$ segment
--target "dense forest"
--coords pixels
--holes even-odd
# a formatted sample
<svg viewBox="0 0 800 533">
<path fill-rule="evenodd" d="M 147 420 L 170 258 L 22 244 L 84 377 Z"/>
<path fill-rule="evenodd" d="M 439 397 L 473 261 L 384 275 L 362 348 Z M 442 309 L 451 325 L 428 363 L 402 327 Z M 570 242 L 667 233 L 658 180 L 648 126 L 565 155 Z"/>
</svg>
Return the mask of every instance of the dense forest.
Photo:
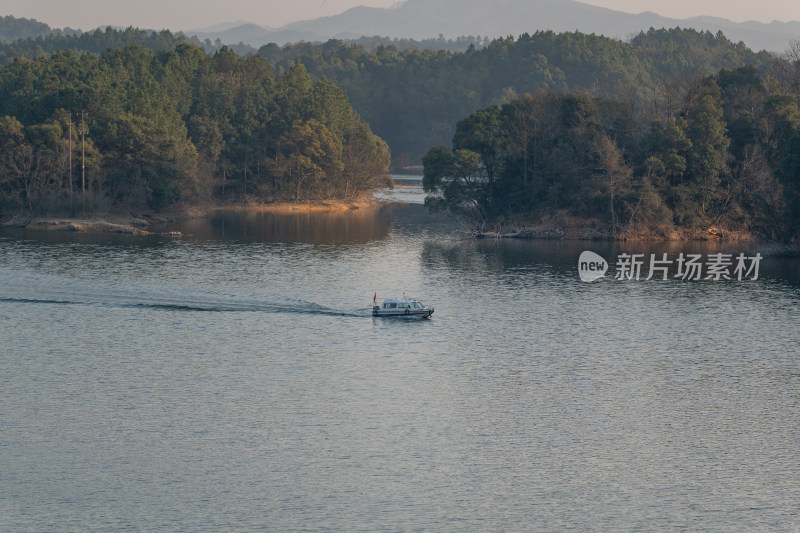
<svg viewBox="0 0 800 533">
<path fill-rule="evenodd" d="M 540 32 L 492 40 L 483 49 L 472 45 L 464 52 L 433 50 L 399 49 L 393 45 L 369 49 L 350 43 L 333 40 L 323 44 L 300 43 L 290 46 L 266 45 L 258 53 L 274 64 L 287 67 L 299 59 L 313 76 L 324 75 L 345 90 L 354 108 L 389 145 L 397 162 L 418 163 L 430 146 L 449 143 L 455 131 L 456 122 L 476 110 L 506 101 L 515 95 L 544 89 L 559 92 L 587 91 L 589 96 L 625 100 L 637 116 L 659 114 L 663 106 L 671 105 L 666 94 L 669 86 L 684 83 L 698 76 L 714 75 L 722 69 L 733 69 L 750 64 L 766 80 L 783 79 L 786 62 L 766 52 L 755 53 L 741 43 L 732 43 L 724 35 L 682 29 L 643 32 L 626 42 L 592 34 Z"/>
<path fill-rule="evenodd" d="M 130 44 L 137 44 L 155 51 L 168 51 L 183 43 L 195 44 L 209 53 L 215 53 L 224 46 L 243 56 L 256 54 L 259 50 L 241 42 L 224 44 L 219 40 L 201 39 L 194 35 L 186 35 L 180 32 L 174 34 L 168 30 L 155 31 L 130 27 L 123 29 L 108 27 L 87 31 L 51 28 L 46 24 L 30 19 L 0 16 L 0 67 L 8 65 L 14 58 L 23 57 L 31 58 L 66 50 L 101 53 L 110 48 L 120 48 Z M 390 46 L 399 51 L 426 50 L 444 50 L 461 53 L 471 47 L 483 48 L 491 42 L 488 37 L 461 36 L 455 39 L 440 37 L 420 40 L 392 38 L 376 36 L 364 37 L 337 42 L 362 48 L 368 52 L 375 52 L 378 48 Z M 322 46 L 303 42 L 300 46 L 287 46 L 286 53 L 280 54 L 283 58 L 300 56 L 302 51 L 309 47 Z"/>
<path fill-rule="evenodd" d="M 0 16 L 0 43 L 6 43 L 29 38 L 34 38 L 53 33 L 64 33 L 65 31 L 52 29 L 46 24 L 32 19 L 22 18 L 18 18 L 11 16 Z M 66 30 L 67 33 L 72 30 Z"/>
<path fill-rule="evenodd" d="M 261 199 L 351 197 L 369 188 L 390 159 L 387 147 L 369 129 L 387 140 L 396 166 L 425 162 L 425 186 L 433 195 L 429 204 L 471 214 L 482 221 L 564 212 L 609 224 L 618 232 L 629 227 L 720 225 L 774 236 L 800 228 L 800 43 L 784 57 L 754 51 L 721 35 L 687 29 L 649 30 L 625 42 L 592 34 L 540 32 L 492 40 L 471 37 L 421 48 L 411 41 L 365 38 L 357 43 L 334 40 L 319 44 L 269 45 L 243 57 L 226 47 L 207 55 L 197 44 L 214 49 L 221 43 L 190 43 L 179 33 L 105 29 L 87 33 L 45 35 L 0 45 L 0 60 L 9 63 L 0 73 L 0 139 L 4 149 L 0 167 L 0 193 L 5 206 L 44 206 L 62 201 L 69 185 L 79 184 L 78 162 L 69 181 L 67 158 L 71 117 L 73 156 L 85 136 L 87 194 L 114 205 L 127 201 L 159 208 L 181 197 L 205 194 L 253 195 Z M 77 115 L 84 110 L 86 125 Z"/>
<path fill-rule="evenodd" d="M 201 48 L 210 53 L 216 52 L 223 47 L 222 43 L 213 43 L 208 40 L 201 41 L 195 37 L 188 37 L 180 33 L 175 34 L 167 30 L 153 31 L 134 28 L 118 29 L 108 27 L 87 32 L 68 30 L 60 30 L 34 31 L 26 25 L 20 26 L 20 22 L 28 19 L 14 19 L 14 24 L 0 22 L 0 33 L 4 30 L 6 34 L 12 34 L 32 32 L 32 35 L 11 40 L 0 39 L 0 67 L 6 66 L 17 58 L 34 58 L 69 50 L 77 53 L 88 52 L 99 54 L 111 48 L 123 48 L 130 44 L 136 44 L 153 51 L 171 51 L 181 44 L 192 44 Z M 229 47 L 241 55 L 248 55 L 255 52 L 252 48 L 242 45 L 242 47 Z M 35 21 L 27 21 L 33 24 L 42 24 Z"/>
<path fill-rule="evenodd" d="M 257 56 L 241 57 L 225 47 L 212 56 L 192 44 L 180 44 L 168 51 L 157 52 L 135 44 L 97 54 L 64 51 L 32 59 L 18 58 L 0 72 L 0 205 L 6 209 L 57 210 L 86 201 L 91 209 L 138 207 L 164 208 L 184 197 L 196 202 L 212 196 L 249 198 L 261 201 L 286 200 L 354 199 L 375 187 L 375 177 L 387 172 L 389 164 L 389 149 L 351 107 L 343 91 L 323 77 L 314 81 L 299 62 L 277 74 L 267 60 Z"/>
<path fill-rule="evenodd" d="M 624 42 L 596 35 L 545 32 L 494 40 L 481 50 L 473 47 L 462 53 L 381 46 L 372 51 L 334 40 L 322 45 L 265 46 L 258 53 L 280 66 L 299 59 L 312 74 L 327 76 L 346 90 L 354 106 L 392 149 L 396 161 L 417 162 L 425 152 L 425 186 L 432 194 L 428 204 L 470 214 L 479 224 L 523 217 L 529 219 L 560 212 L 608 225 L 614 233 L 642 232 L 654 227 L 723 228 L 755 232 L 774 237 L 800 228 L 800 47 L 796 41 L 784 58 L 731 42 L 723 35 L 684 29 L 651 30 Z"/>
<path fill-rule="evenodd" d="M 731 70 L 723 69 L 715 76 L 691 78 L 671 86 L 658 115 L 638 117 L 627 101 L 590 97 L 587 92 L 558 93 L 547 90 L 515 97 L 505 104 L 490 106 L 475 112 L 458 122 L 451 147 L 435 146 L 424 156 L 424 187 L 430 194 L 427 205 L 467 215 L 479 225 L 522 217 L 528 219 L 562 213 L 609 228 L 616 235 L 664 234 L 674 227 L 744 231 L 775 238 L 800 230 L 800 111 L 798 107 L 797 74 L 783 83 L 762 79 L 751 65 Z"/>
<path fill-rule="evenodd" d="M 323 75 L 344 90 L 354 109 L 390 147 L 396 165 L 417 164 L 430 146 L 451 142 L 456 122 L 479 108 L 502 103 L 515 95 L 544 89 L 558 92 L 587 91 L 590 96 L 626 100 L 638 115 L 657 112 L 664 102 L 665 87 L 699 76 L 716 75 L 720 70 L 752 65 L 767 83 L 786 77 L 787 62 L 766 52 L 754 52 L 741 43 L 732 43 L 724 35 L 677 28 L 653 30 L 635 36 L 626 42 L 592 34 L 541 32 L 491 40 L 479 37 L 464 37 L 454 40 L 440 38 L 420 41 L 368 37 L 352 41 L 331 40 L 325 43 L 298 43 L 281 47 L 271 43 L 256 51 L 274 66 L 278 73 L 290 69 L 298 59 L 315 79 Z M 99 53 L 133 43 L 155 51 L 170 51 L 180 44 L 191 43 L 213 54 L 223 45 L 167 32 L 109 28 L 71 35 L 55 34 L 0 44 L 0 67 L 19 57 L 33 58 L 65 50 Z M 231 49 L 245 56 L 256 52 L 245 44 Z"/>
</svg>

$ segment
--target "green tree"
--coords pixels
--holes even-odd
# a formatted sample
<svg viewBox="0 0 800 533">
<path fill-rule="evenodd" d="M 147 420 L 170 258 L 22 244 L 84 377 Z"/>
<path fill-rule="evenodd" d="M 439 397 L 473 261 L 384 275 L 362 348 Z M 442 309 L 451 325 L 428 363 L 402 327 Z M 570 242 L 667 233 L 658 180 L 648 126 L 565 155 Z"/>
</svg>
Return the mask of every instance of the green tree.
<svg viewBox="0 0 800 533">
<path fill-rule="evenodd" d="M 14 117 L 5 116 L 0 119 L 0 182 L 4 196 L 4 204 L 14 206 L 24 205 L 32 210 L 32 200 L 28 184 L 34 167 L 33 148 L 25 139 L 23 125 Z"/>
<path fill-rule="evenodd" d="M 719 186 L 723 177 L 728 172 L 727 157 L 727 150 L 730 144 L 730 140 L 727 135 L 719 89 L 713 80 L 708 82 L 708 93 L 701 98 L 690 116 L 688 134 L 692 145 L 687 158 L 687 172 L 691 178 L 691 208 L 684 213 L 684 223 L 694 224 L 708 222 L 711 217 L 718 214 L 720 194 Z"/>
<path fill-rule="evenodd" d="M 341 160 L 342 154 L 342 146 L 340 140 L 335 137 L 326 126 L 314 119 L 304 122 L 296 122 L 293 126 L 282 138 L 281 145 L 283 152 L 279 155 L 274 171 L 278 176 L 282 187 L 288 191 L 284 194 L 297 201 L 304 201 L 322 198 L 330 194 L 332 187 L 331 181 L 335 181 L 336 175 L 342 172 L 344 166 Z"/>
<path fill-rule="evenodd" d="M 468 189 L 478 196 L 476 200 L 488 213 L 496 208 L 495 189 L 495 182 L 502 168 L 504 151 L 509 139 L 503 133 L 502 115 L 499 106 L 491 106 L 474 113 L 457 123 L 456 132 L 453 138 L 453 148 L 456 154 L 456 166 L 463 181 L 468 184 Z M 473 164 L 471 154 L 478 154 L 478 161 Z"/>
<path fill-rule="evenodd" d="M 487 221 L 486 203 L 486 181 L 481 161 L 481 155 L 471 150 L 459 149 L 452 153 L 445 146 L 435 146 L 430 149 L 423 159 L 423 187 L 426 192 L 433 193 L 426 198 L 425 205 L 433 209 L 444 209 L 456 214 L 464 215 L 481 224 Z"/>
</svg>

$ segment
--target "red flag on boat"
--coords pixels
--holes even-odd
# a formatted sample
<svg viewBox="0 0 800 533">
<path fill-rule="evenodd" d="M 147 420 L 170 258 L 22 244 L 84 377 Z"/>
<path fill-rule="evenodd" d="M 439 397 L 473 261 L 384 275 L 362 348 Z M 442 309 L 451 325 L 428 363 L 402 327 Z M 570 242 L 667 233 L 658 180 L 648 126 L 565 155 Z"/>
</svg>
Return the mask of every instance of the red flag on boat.
<svg viewBox="0 0 800 533">
<path fill-rule="evenodd" d="M 376 304 L 376 299 L 377 295 L 376 291 L 373 298 L 373 303 Z"/>
</svg>

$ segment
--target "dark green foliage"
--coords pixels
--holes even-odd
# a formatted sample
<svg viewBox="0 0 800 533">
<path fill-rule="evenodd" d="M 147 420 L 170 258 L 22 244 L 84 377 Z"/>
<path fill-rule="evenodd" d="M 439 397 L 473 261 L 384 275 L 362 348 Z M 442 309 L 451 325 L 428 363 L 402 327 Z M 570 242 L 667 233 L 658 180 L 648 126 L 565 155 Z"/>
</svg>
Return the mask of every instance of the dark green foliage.
<svg viewBox="0 0 800 533">
<path fill-rule="evenodd" d="M 711 214 L 717 210 L 715 204 L 721 200 L 719 196 L 721 192 L 720 185 L 724 176 L 728 171 L 726 158 L 730 141 L 727 135 L 726 124 L 723 118 L 722 102 L 717 84 L 712 80 L 707 80 L 697 103 L 687 112 L 688 124 L 688 139 L 692 143 L 688 153 L 685 192 L 685 199 L 679 207 L 678 222 L 684 225 L 699 225 L 709 220 Z"/>
<path fill-rule="evenodd" d="M 750 66 L 689 82 L 670 117 L 653 120 L 647 129 L 633 119 L 624 103 L 589 97 L 585 92 L 560 94 L 545 91 L 513 98 L 508 103 L 479 110 L 457 123 L 452 151 L 443 146 L 434 146 L 423 159 L 425 190 L 431 194 L 425 204 L 469 216 L 480 222 L 524 215 L 535 216 L 560 212 L 609 224 L 617 231 L 635 228 L 682 226 L 703 228 L 720 224 L 731 228 L 756 231 L 773 238 L 800 230 L 800 111 L 796 98 L 779 93 L 770 94 Z M 731 131 L 726 118 L 739 126 Z"/>
<path fill-rule="evenodd" d="M 606 37 L 575 32 L 556 33 L 548 31 L 486 41 L 462 51 L 423 49 L 389 41 L 363 41 L 361 45 L 334 40 L 318 45 L 304 43 L 283 47 L 267 44 L 258 53 L 281 67 L 289 68 L 298 58 L 313 76 L 324 75 L 345 90 L 354 107 L 379 135 L 387 141 L 396 157 L 405 154 L 410 161 L 419 161 L 429 146 L 447 144 L 455 132 L 455 123 L 477 110 L 506 102 L 516 94 L 534 93 L 540 90 L 560 92 L 587 92 L 590 97 L 616 100 L 615 105 L 625 107 L 626 114 L 614 113 L 618 121 L 614 137 L 631 136 L 634 118 L 640 126 L 656 119 L 665 120 L 676 113 L 687 83 L 697 78 L 716 74 L 721 68 L 733 69 L 750 64 L 759 76 L 775 69 L 781 60 L 766 53 L 754 53 L 741 43 L 732 43 L 721 34 L 681 29 L 661 29 L 639 34 L 628 43 Z"/>
<path fill-rule="evenodd" d="M 50 33 L 52 31 L 48 25 L 32 19 L 18 18 L 11 16 L 0 16 L 0 43 L 5 42 L 10 42 L 31 37 L 36 37 Z"/>
<path fill-rule="evenodd" d="M 607 222 L 617 227 L 659 225 L 702 226 L 724 224 L 779 235 L 786 227 L 800 228 L 800 82 L 800 60 L 757 53 L 718 34 L 679 29 L 646 31 L 625 42 L 594 35 L 549 32 L 473 42 L 463 51 L 421 49 L 412 43 L 367 39 L 360 45 L 333 40 L 320 45 L 264 46 L 257 57 L 241 58 L 233 49 L 221 48 L 212 57 L 170 32 L 152 33 L 129 28 L 69 36 L 57 35 L 0 45 L 0 58 L 50 56 L 16 60 L 0 72 L 0 112 L 4 153 L 0 187 L 6 204 L 34 206 L 38 191 L 66 191 L 70 182 L 63 159 L 68 111 L 87 111 L 87 186 L 118 203 L 164 205 L 176 198 L 150 171 L 188 198 L 205 192 L 300 200 L 357 195 L 369 189 L 388 163 L 388 146 L 372 134 L 366 122 L 389 141 L 399 161 L 419 161 L 429 146 L 437 146 L 423 158 L 430 205 L 476 215 L 482 220 L 562 211 Z M 59 51 L 65 48 L 96 52 L 115 47 L 101 55 Z M 452 139 L 452 150 L 442 146 Z"/>
<path fill-rule="evenodd" d="M 115 206 L 164 208 L 184 198 L 218 194 L 234 198 L 246 195 L 268 201 L 280 199 L 309 200 L 357 197 L 375 186 L 374 178 L 388 170 L 389 150 L 352 109 L 341 89 L 324 78 L 314 82 L 300 63 L 278 76 L 267 61 L 257 56 L 243 58 L 225 47 L 211 57 L 195 46 L 185 43 L 160 53 L 136 44 L 110 49 L 101 55 L 61 52 L 32 59 L 18 59 L 0 71 L 0 118 L 0 143 L 7 147 L 0 161 L 0 205 L 36 208 L 47 198 L 47 207 L 75 205 L 75 193 L 84 196 L 80 167 L 82 148 L 85 159 L 85 190 Z M 72 120 L 72 171 L 69 166 L 69 116 Z M 86 136 L 80 138 L 81 113 L 85 116 Z"/>
<path fill-rule="evenodd" d="M 39 33 L 30 33 L 5 43 L 0 40 L 0 67 L 8 65 L 16 58 L 31 58 L 47 55 L 51 55 L 64 51 L 102 53 L 109 49 L 123 48 L 128 45 L 135 44 L 154 51 L 169 51 L 185 42 L 211 51 L 221 48 L 207 41 L 201 43 L 196 37 L 187 37 L 180 33 L 174 34 L 167 30 L 157 32 L 129 27 L 122 30 L 108 27 L 87 32 L 59 31 L 43 31 Z"/>
<path fill-rule="evenodd" d="M 147 200 L 149 207 L 155 210 L 160 210 L 179 201 L 181 197 L 180 189 L 176 185 L 177 171 L 172 167 L 163 164 L 153 167 L 144 167 L 142 170 L 142 177 L 147 184 Z"/>
</svg>

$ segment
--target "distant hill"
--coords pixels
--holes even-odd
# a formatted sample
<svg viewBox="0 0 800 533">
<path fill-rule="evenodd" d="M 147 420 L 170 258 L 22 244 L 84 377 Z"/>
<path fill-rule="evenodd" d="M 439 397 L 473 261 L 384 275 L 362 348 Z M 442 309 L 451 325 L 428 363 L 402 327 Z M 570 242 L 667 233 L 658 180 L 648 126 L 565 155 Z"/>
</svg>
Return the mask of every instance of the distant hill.
<svg viewBox="0 0 800 533">
<path fill-rule="evenodd" d="M 233 28 L 249 24 L 252 24 L 248 21 L 228 21 L 220 23 L 204 28 L 200 28 L 188 30 L 185 33 L 197 35 L 208 33 L 214 33 L 223 32 Z M 268 30 L 272 30 L 272 28 L 265 26 L 259 26 L 262 28 Z"/>
<path fill-rule="evenodd" d="M 672 19 L 650 12 L 631 14 L 590 5 L 573 0 L 496 0 L 490 3 L 483 0 L 408 0 L 396 8 L 356 7 L 337 15 L 292 23 L 277 29 L 248 24 L 227 28 L 221 32 L 187 32 L 213 41 L 220 37 L 223 43 L 234 44 L 241 42 L 256 47 L 273 42 L 280 44 L 301 41 L 324 41 L 331 38 L 348 39 L 376 35 L 400 38 L 424 39 L 441 35 L 447 38 L 469 35 L 495 37 L 532 33 L 538 30 L 573 31 L 602 34 L 614 38 L 624 39 L 650 28 L 690 28 L 714 32 L 721 31 L 734 42 L 742 41 L 754 50 L 784 51 L 791 39 L 800 37 L 800 22 L 774 22 L 767 24 L 756 22 L 737 23 L 723 18 L 701 17 L 686 19 Z"/>
<path fill-rule="evenodd" d="M 11 42 L 20 39 L 45 35 L 52 33 L 51 28 L 46 24 L 32 19 L 18 18 L 11 16 L 0 16 L 0 42 Z"/>
<path fill-rule="evenodd" d="M 251 46 L 256 49 L 265 44 L 276 42 L 281 44 L 304 41 L 312 42 L 326 39 L 308 31 L 283 29 L 277 30 L 250 23 L 246 23 L 224 29 L 213 31 L 187 31 L 187 35 L 194 36 L 201 40 L 208 40 L 215 42 L 218 38 L 222 43 L 231 45 L 241 43 Z"/>
<path fill-rule="evenodd" d="M 70 28 L 56 29 L 34 19 L 21 18 L 17 18 L 13 16 L 0 16 L 0 43 L 10 43 L 21 40 L 38 38 L 52 35 L 61 36 L 72 36 L 80 34 L 80 30 L 75 30 Z"/>
</svg>

